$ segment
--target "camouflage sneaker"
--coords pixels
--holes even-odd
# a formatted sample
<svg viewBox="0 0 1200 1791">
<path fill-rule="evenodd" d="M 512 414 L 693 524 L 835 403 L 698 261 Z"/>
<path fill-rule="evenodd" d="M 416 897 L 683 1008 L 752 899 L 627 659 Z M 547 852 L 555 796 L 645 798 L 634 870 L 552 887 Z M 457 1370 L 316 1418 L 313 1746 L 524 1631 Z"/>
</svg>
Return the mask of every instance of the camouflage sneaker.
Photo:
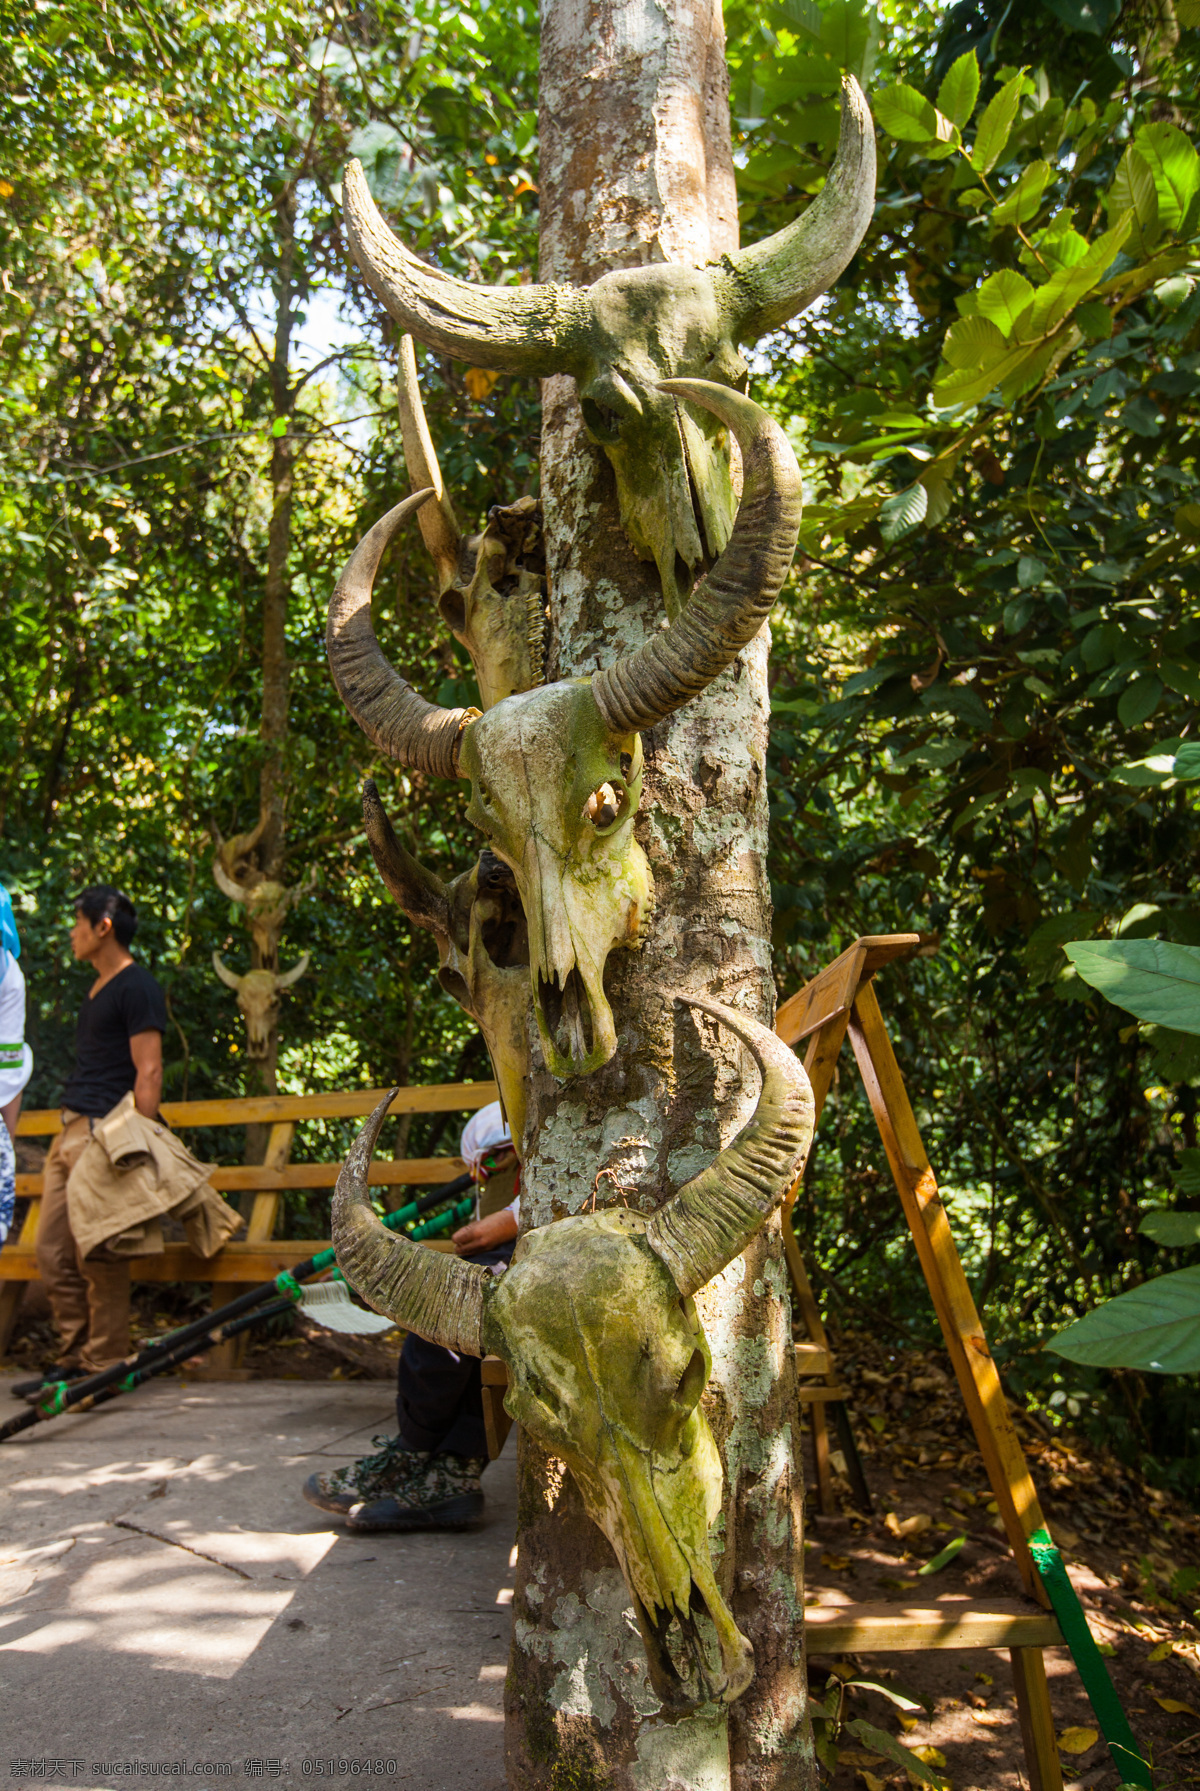
<svg viewBox="0 0 1200 1791">
<path fill-rule="evenodd" d="M 354 1532 L 409 1531 L 428 1529 L 460 1530 L 471 1527 L 481 1519 L 484 1504 L 480 1477 L 486 1464 L 486 1458 L 469 1458 L 442 1452 L 429 1459 L 423 1470 L 411 1477 L 402 1487 L 354 1507 L 347 1517 L 347 1527 Z"/>
<path fill-rule="evenodd" d="M 327 1473 L 313 1473 L 302 1487 L 302 1495 L 310 1503 L 325 1511 L 344 1516 L 365 1501 L 387 1492 L 397 1492 L 429 1463 L 427 1452 L 409 1449 L 401 1444 L 399 1437 L 376 1436 L 373 1441 L 379 1447 L 379 1452 Z"/>
</svg>

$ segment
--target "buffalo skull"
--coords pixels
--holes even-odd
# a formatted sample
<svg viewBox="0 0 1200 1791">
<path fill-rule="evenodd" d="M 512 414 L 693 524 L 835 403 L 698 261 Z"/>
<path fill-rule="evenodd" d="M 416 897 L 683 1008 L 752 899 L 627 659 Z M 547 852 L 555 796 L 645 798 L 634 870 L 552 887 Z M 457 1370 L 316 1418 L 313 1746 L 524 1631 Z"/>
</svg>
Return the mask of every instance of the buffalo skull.
<svg viewBox="0 0 1200 1791">
<path fill-rule="evenodd" d="M 857 82 L 845 78 L 838 155 L 820 194 L 796 221 L 771 237 L 702 268 L 670 263 L 611 271 L 586 288 L 539 284 L 493 287 L 452 278 L 417 258 L 394 236 L 377 210 L 358 162 L 348 164 L 342 191 L 349 244 L 367 283 L 394 319 L 425 344 L 449 356 L 501 372 L 541 377 L 566 372 L 577 382 L 585 427 L 614 467 L 623 528 L 638 555 L 657 563 L 668 613 L 673 618 L 697 574 L 725 548 L 734 508 L 726 440 L 718 416 L 697 421 L 677 406 L 666 382 L 682 375 L 744 389 L 748 369 L 739 348 L 779 327 L 832 285 L 849 262 L 867 228 L 875 199 L 875 145 L 871 115 Z"/>
<path fill-rule="evenodd" d="M 392 1095 L 377 1106 L 347 1158 L 334 1194 L 333 1233 L 339 1264 L 353 1287 L 397 1324 L 463 1355 L 500 1355 L 510 1371 L 506 1408 L 547 1451 L 568 1463 L 588 1512 L 610 1541 L 626 1580 L 646 1651 L 650 1680 L 665 1708 L 680 1713 L 711 1699 L 732 1702 L 746 1690 L 754 1675 L 754 1654 L 721 1595 L 711 1564 L 707 1535 L 722 1503 L 722 1469 L 715 1442 L 699 1403 L 712 1364 L 692 1296 L 746 1248 L 788 1189 L 811 1142 L 815 1106 L 806 1074 L 794 1054 L 760 1023 L 711 1001 L 682 994 L 676 998 L 720 1020 L 746 1044 L 762 1073 L 762 1090 L 754 1117 L 733 1142 L 649 1218 L 621 1208 L 577 1215 L 523 1235 L 505 1274 L 428 1250 L 387 1232 L 371 1209 L 367 1185 L 372 1150 Z"/>
<path fill-rule="evenodd" d="M 244 881 L 236 880 L 227 866 L 225 847 L 221 847 L 214 857 L 212 868 L 214 880 L 219 890 L 232 901 L 244 906 L 254 948 L 262 965 L 273 968 L 278 959 L 280 938 L 289 910 L 316 885 L 317 869 L 312 867 L 309 881 L 290 888 L 254 869 L 247 873 Z M 242 840 L 254 836 L 238 836 Z"/>
<path fill-rule="evenodd" d="M 649 866 L 633 834 L 643 763 L 639 731 L 652 727 L 704 690 L 754 637 L 770 613 L 791 562 L 799 526 L 802 484 L 794 455 L 781 430 L 759 406 L 738 393 L 708 382 L 679 380 L 668 389 L 716 414 L 738 437 L 744 468 L 743 499 L 727 547 L 675 620 L 632 653 L 587 679 L 566 680 L 510 696 L 486 712 L 443 709 L 424 700 L 385 660 L 370 624 L 371 587 L 384 550 L 399 524 L 433 494 L 418 492 L 379 521 L 359 545 L 338 582 L 328 613 L 327 646 L 333 679 L 349 711 L 379 749 L 408 768 L 471 781 L 470 817 L 514 876 L 528 924 L 529 970 L 536 1019 L 547 1067 L 559 1077 L 589 1073 L 611 1058 L 616 1048 L 615 1024 L 602 981 L 611 950 L 635 944 L 653 890 Z"/>
<path fill-rule="evenodd" d="M 221 981 L 235 993 L 247 1027 L 247 1056 L 253 1060 L 267 1057 L 270 1032 L 278 1013 L 280 992 L 293 986 L 305 972 L 310 960 L 306 952 L 292 969 L 283 974 L 267 969 L 254 969 L 239 976 L 230 970 L 216 950 L 212 954 L 214 968 Z"/>
<path fill-rule="evenodd" d="M 364 824 L 371 850 L 386 887 L 411 922 L 433 933 L 439 951 L 439 983 L 477 1023 L 487 1046 L 510 1130 L 519 1150 L 524 1127 L 529 1066 L 529 963 L 527 926 L 511 870 L 487 850 L 474 867 L 446 884 L 424 866 L 398 840 L 373 780 L 365 781 L 363 793 Z"/>
</svg>

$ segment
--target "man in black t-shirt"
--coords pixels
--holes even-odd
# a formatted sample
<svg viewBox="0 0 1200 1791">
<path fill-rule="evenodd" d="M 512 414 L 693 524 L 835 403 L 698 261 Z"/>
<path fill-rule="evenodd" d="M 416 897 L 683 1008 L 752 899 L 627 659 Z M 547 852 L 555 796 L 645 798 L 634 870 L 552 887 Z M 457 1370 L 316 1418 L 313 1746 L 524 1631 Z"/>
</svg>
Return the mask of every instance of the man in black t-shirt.
<svg viewBox="0 0 1200 1791">
<path fill-rule="evenodd" d="M 160 987 L 147 970 L 135 962 L 128 948 L 136 928 L 136 912 L 128 898 L 109 886 L 97 886 L 84 891 L 76 903 L 71 943 L 75 958 L 92 965 L 97 978 L 83 1005 L 76 1031 L 76 1064 L 63 1092 L 62 1132 L 55 1139 L 46 1162 L 36 1253 L 60 1341 L 58 1371 L 95 1372 L 129 1354 L 130 1273 L 128 1261 L 106 1261 L 96 1253 L 83 1260 L 71 1232 L 67 1203 L 67 1179 L 91 1137 L 91 1122 L 109 1113 L 131 1090 L 137 1110 L 150 1119 L 157 1114 L 162 1084 L 162 1036 L 166 1026 L 165 1001 Z"/>
</svg>

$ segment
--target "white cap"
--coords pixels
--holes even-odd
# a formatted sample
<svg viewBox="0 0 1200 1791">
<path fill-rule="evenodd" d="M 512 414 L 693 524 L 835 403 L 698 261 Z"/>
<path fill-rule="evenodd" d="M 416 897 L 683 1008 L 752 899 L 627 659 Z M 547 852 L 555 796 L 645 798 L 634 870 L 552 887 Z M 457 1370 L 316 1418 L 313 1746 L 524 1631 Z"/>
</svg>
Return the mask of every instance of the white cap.
<svg viewBox="0 0 1200 1791">
<path fill-rule="evenodd" d="M 502 1145 L 511 1146 L 512 1138 L 498 1101 L 479 1110 L 467 1124 L 462 1135 L 460 1154 L 473 1174 L 477 1172 L 485 1155 Z"/>
</svg>

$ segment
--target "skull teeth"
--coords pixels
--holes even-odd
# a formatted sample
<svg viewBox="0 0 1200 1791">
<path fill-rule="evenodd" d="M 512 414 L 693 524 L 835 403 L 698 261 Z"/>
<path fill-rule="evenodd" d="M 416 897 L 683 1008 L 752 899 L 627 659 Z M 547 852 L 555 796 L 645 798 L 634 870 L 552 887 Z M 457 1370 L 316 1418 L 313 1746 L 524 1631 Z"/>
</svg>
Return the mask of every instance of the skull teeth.
<svg viewBox="0 0 1200 1791">
<path fill-rule="evenodd" d="M 531 675 L 535 685 L 543 683 L 545 669 L 544 633 L 545 613 L 541 592 L 535 591 L 527 595 L 527 637 L 530 653 Z"/>
<path fill-rule="evenodd" d="M 588 1057 L 592 1049 L 593 1039 L 591 1004 L 582 978 L 576 966 L 572 966 L 563 984 L 556 973 L 551 980 L 538 973 L 538 997 L 548 1036 L 558 1053 L 578 1064 Z"/>
</svg>

